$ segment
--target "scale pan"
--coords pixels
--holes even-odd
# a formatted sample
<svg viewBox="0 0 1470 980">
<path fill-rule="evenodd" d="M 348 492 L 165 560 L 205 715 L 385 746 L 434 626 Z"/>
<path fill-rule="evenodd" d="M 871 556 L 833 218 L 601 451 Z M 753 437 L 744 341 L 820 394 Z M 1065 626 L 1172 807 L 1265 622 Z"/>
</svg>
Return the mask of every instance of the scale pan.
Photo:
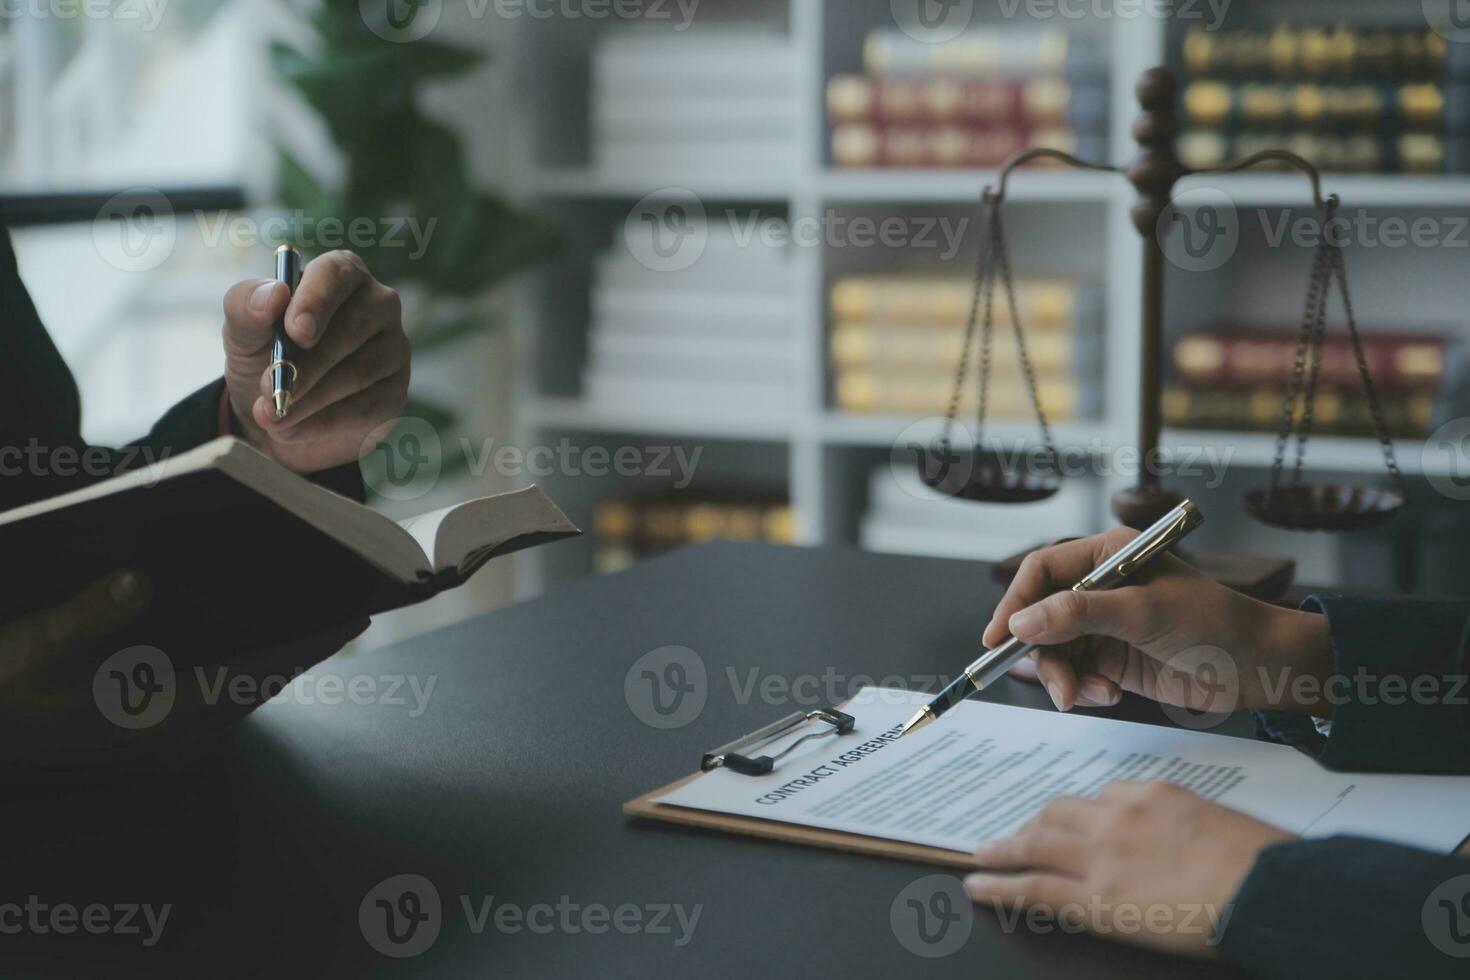
<svg viewBox="0 0 1470 980">
<path fill-rule="evenodd" d="M 1279 487 L 1274 494 L 1266 487 L 1246 493 L 1244 500 L 1246 509 L 1264 524 L 1290 530 L 1350 531 L 1373 528 L 1391 520 L 1406 503 L 1404 495 L 1396 490 L 1365 486 L 1345 486 L 1332 484 Z"/>
<path fill-rule="evenodd" d="M 949 457 L 949 465 L 939 468 L 925 464 L 932 462 L 921 453 L 918 462 L 920 480 L 928 487 L 946 495 L 973 502 L 1010 504 L 1036 502 L 1049 498 L 1058 492 L 1061 483 L 1055 473 L 1039 473 L 1024 467 L 1016 467 L 1014 458 L 1005 463 L 996 453 L 957 452 Z"/>
</svg>

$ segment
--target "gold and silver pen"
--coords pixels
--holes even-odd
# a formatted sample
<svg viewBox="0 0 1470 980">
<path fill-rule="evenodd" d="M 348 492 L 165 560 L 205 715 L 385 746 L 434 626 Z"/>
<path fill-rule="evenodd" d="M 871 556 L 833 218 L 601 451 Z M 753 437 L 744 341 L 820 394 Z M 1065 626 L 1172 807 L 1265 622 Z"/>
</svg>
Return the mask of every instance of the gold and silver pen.
<svg viewBox="0 0 1470 980">
<path fill-rule="evenodd" d="M 1203 515 L 1191 501 L 1186 500 L 1101 564 L 1071 588 L 1077 592 L 1105 590 L 1117 587 L 1135 578 L 1147 564 L 1185 537 L 1203 522 Z M 972 694 L 992 685 L 1036 646 L 1011 637 L 986 652 L 965 668 L 961 675 L 902 726 L 900 735 L 906 735 L 931 723 Z"/>
</svg>

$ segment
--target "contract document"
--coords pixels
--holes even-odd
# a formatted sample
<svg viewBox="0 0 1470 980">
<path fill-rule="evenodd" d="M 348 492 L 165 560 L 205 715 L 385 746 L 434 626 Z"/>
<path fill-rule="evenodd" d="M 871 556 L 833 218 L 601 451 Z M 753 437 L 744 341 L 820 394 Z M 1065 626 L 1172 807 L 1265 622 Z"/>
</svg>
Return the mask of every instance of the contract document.
<svg viewBox="0 0 1470 980">
<path fill-rule="evenodd" d="M 1116 780 L 1166 780 L 1300 836 L 1361 835 L 1449 853 L 1470 833 L 1470 777 L 1335 773 L 1288 746 L 1187 730 L 969 701 L 959 705 L 939 721 L 899 740 L 898 729 L 930 695 L 870 687 L 842 708 L 857 719 L 851 734 L 810 740 L 778 763 L 773 774 L 751 777 L 721 768 L 702 774 L 656 799 L 657 804 L 753 818 L 969 853 L 980 843 L 1010 835 L 1056 796 L 1092 796 Z M 788 743 L 778 743 L 761 752 L 773 755 Z"/>
</svg>

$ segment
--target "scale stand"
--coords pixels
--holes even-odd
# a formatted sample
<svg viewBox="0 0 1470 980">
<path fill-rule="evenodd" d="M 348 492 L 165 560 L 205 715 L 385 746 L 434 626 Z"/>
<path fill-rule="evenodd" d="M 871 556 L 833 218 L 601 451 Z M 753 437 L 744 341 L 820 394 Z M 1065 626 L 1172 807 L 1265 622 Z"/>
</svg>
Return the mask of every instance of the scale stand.
<svg viewBox="0 0 1470 980">
<path fill-rule="evenodd" d="M 1389 521 L 1408 499 L 1381 416 L 1352 315 L 1340 250 L 1335 244 L 1320 253 L 1308 299 L 1292 384 L 1284 396 L 1283 419 L 1270 487 L 1247 494 L 1247 510 L 1266 524 L 1295 530 L 1352 530 Z M 1135 89 L 1141 112 L 1131 130 L 1141 152 L 1122 172 L 1139 194 L 1130 214 L 1143 243 L 1142 309 L 1137 448 L 1141 465 L 1138 482 L 1114 495 L 1111 509 L 1120 522 L 1137 529 L 1148 527 L 1177 505 L 1183 496 L 1163 486 L 1157 471 L 1162 423 L 1163 302 L 1165 257 L 1159 228 L 1173 206 L 1173 190 L 1180 178 L 1199 173 L 1231 173 L 1269 162 L 1286 164 L 1301 171 L 1310 181 L 1314 202 L 1326 227 L 1338 203 L 1336 196 L 1323 200 L 1319 171 L 1304 158 L 1283 150 L 1265 150 L 1223 167 L 1200 170 L 1185 169 L 1175 153 L 1177 83 L 1171 71 L 1158 66 L 1143 73 Z M 1384 449 L 1387 471 L 1398 483 L 1398 493 L 1371 487 L 1314 486 L 1301 484 L 1302 460 L 1312 424 L 1311 407 L 1325 326 L 1326 294 L 1334 275 L 1338 278 L 1363 386 Z M 1043 436 L 1051 451 L 1049 432 L 1025 358 L 1018 311 L 1013 299 L 999 210 L 1011 170 L 1033 158 L 1046 157 L 1080 169 L 1117 172 L 1117 168 L 1084 161 L 1060 151 L 1038 148 L 1013 155 L 999 171 L 997 190 L 986 188 L 984 198 L 996 237 L 982 247 L 982 261 L 976 277 L 976 299 L 966 336 L 966 358 L 976 333 L 977 311 L 983 306 L 979 433 L 983 434 L 992 298 L 996 279 L 993 255 L 999 253 L 999 268 Z M 1266 555 L 1189 552 L 1180 556 L 1216 581 L 1257 598 L 1276 599 L 1290 586 L 1296 569 L 1293 559 Z M 973 500 L 1004 502 L 1012 487 L 992 476 L 977 436 L 975 478 L 964 488 L 944 487 L 926 479 L 934 488 Z M 1293 484 L 1282 483 L 1282 456 L 1295 428 L 1297 459 Z M 993 571 L 997 580 L 1008 583 L 1025 554 L 1000 562 Z M 948 420 L 954 422 L 966 361 L 962 361 Z M 1301 423 L 1294 422 L 1296 401 L 1305 395 L 1307 410 Z M 1324 285 L 1317 273 L 1330 268 Z M 1011 474 L 1010 484 L 1029 479 Z M 943 448 L 949 452 L 947 425 Z M 921 453 L 921 477 L 927 476 Z"/>
</svg>

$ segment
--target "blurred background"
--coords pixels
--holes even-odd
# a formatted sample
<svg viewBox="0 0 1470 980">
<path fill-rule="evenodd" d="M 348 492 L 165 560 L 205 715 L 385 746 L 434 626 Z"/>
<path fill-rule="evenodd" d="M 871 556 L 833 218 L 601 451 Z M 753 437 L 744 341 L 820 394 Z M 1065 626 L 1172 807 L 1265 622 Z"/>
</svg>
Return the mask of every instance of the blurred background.
<svg viewBox="0 0 1470 980">
<path fill-rule="evenodd" d="M 1470 428 L 1460 431 L 1463 352 L 1470 298 L 1470 25 L 1451 19 L 1452 4 L 1285 0 L 338 0 L 126 0 L 84 7 L 36 0 L 0 16 L 0 202 L 34 300 L 81 383 L 88 438 L 122 443 L 219 371 L 219 300 L 233 281 L 267 274 L 276 244 L 356 248 L 404 298 L 416 351 L 412 417 L 427 422 L 437 445 L 411 444 L 433 478 L 398 482 L 389 450 L 365 463 L 375 506 L 404 517 L 475 495 L 540 482 L 589 535 L 491 566 L 468 588 L 378 622 L 365 642 L 377 642 L 632 563 L 689 541 L 728 538 L 998 560 L 1045 541 L 1108 527 L 1111 494 L 1135 482 L 1142 260 L 1129 183 L 1113 174 L 1030 166 L 1009 184 L 1005 220 L 1036 394 L 1069 466 L 1060 493 L 1042 503 L 1008 506 L 943 499 L 921 486 L 905 446 L 932 434 L 949 407 L 982 239 L 980 193 L 1009 153 L 1042 145 L 1113 165 L 1133 158 L 1134 82 L 1145 68 L 1167 64 L 1180 78 L 1179 156 L 1191 167 L 1214 167 L 1268 146 L 1291 149 L 1321 165 L 1353 228 L 1345 247 L 1355 311 L 1413 505 L 1388 526 L 1351 535 L 1293 534 L 1256 523 L 1240 498 L 1268 480 L 1312 260 L 1310 185 L 1284 170 L 1181 182 L 1179 238 L 1167 250 L 1163 482 L 1203 505 L 1202 547 L 1295 558 L 1301 583 L 1434 593 L 1466 591 Z M 1338 306 L 1332 306 L 1307 464 L 1312 480 L 1389 484 Z M 1011 448 L 1037 445 L 1040 434 L 1006 314 L 999 313 L 985 436 Z M 1194 248 L 1189 229 L 1214 233 L 1225 219 L 1224 246 Z M 973 434 L 976 408 L 972 378 L 958 408 Z"/>
</svg>

